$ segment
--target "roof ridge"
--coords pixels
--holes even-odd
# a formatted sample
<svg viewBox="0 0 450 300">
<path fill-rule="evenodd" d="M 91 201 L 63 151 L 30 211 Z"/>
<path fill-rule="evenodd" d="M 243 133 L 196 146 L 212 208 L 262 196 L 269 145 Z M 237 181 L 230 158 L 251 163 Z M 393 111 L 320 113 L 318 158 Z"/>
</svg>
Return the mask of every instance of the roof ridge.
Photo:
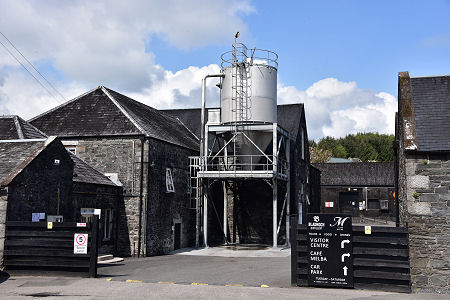
<svg viewBox="0 0 450 300">
<path fill-rule="evenodd" d="M 59 105 L 53 108 L 38 115 L 28 120 L 28 122 L 31 122 L 43 116 L 69 104 L 83 97 L 88 94 L 93 92 L 98 89 L 102 87 L 103 86 L 99 86 L 99 87 L 92 89 L 74 98 Z"/>
<path fill-rule="evenodd" d="M 23 122 L 32 127 L 32 129 L 37 131 L 39 133 L 46 137 L 48 137 L 48 135 L 43 132 L 35 126 L 30 123 L 27 121 L 23 119 L 19 116 L 18 117 L 17 115 L 19 122 Z"/>
<path fill-rule="evenodd" d="M 109 92 L 104 86 L 100 86 L 101 89 L 106 96 L 112 101 L 114 105 L 116 105 L 119 109 L 132 123 L 140 132 L 147 136 L 147 135 L 146 131 L 142 128 L 135 119 L 131 117 L 131 116 Z"/>
<path fill-rule="evenodd" d="M 16 128 L 16 129 L 19 139 L 23 139 L 25 138 L 23 132 L 22 128 L 21 128 L 19 120 L 17 115 L 16 114 L 13 118 Z"/>
</svg>

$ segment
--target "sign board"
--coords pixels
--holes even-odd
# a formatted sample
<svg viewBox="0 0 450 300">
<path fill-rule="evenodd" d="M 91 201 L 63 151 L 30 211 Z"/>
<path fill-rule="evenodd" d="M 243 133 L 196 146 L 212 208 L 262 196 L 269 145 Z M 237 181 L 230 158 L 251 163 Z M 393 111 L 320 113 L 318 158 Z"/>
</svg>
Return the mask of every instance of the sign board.
<svg viewBox="0 0 450 300">
<path fill-rule="evenodd" d="M 344 287 L 349 288 L 353 287 L 353 266 L 352 243 L 352 221 L 351 216 L 340 214 L 307 214 L 307 223 L 308 277 L 308 285 L 313 286 L 340 287 Z"/>
<path fill-rule="evenodd" d="M 325 207 L 328 207 L 326 208 L 330 207 L 330 208 L 334 207 L 334 202 L 325 202 Z"/>
<path fill-rule="evenodd" d="M 75 233 L 74 236 L 74 254 L 87 254 L 88 236 L 88 234 L 82 233 Z"/>
<path fill-rule="evenodd" d="M 53 229 L 53 222 L 47 222 L 47 229 Z"/>
<path fill-rule="evenodd" d="M 85 227 L 88 225 L 85 223 L 77 223 L 76 226 L 79 227 Z"/>
</svg>

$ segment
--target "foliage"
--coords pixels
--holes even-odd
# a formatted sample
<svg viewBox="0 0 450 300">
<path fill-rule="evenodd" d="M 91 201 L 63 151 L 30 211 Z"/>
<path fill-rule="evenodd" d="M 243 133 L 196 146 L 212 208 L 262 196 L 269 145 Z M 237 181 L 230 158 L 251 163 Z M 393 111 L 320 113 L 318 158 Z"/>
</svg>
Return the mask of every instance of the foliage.
<svg viewBox="0 0 450 300">
<path fill-rule="evenodd" d="M 328 162 L 332 155 L 331 151 L 324 149 L 320 149 L 316 146 L 310 146 L 309 149 L 310 155 L 310 159 L 311 163 L 324 163 Z"/>
<path fill-rule="evenodd" d="M 358 158 L 364 161 L 393 161 L 394 157 L 394 152 L 393 148 L 394 136 L 390 135 L 375 133 L 359 133 L 355 134 L 350 134 L 343 138 L 335 138 L 328 136 L 321 139 L 316 143 L 310 140 L 309 145 L 317 152 L 320 150 L 327 151 L 331 154 L 332 157 L 345 158 Z M 324 158 L 318 154 L 320 161 Z M 313 161 L 313 156 L 311 153 L 311 161 Z"/>
</svg>

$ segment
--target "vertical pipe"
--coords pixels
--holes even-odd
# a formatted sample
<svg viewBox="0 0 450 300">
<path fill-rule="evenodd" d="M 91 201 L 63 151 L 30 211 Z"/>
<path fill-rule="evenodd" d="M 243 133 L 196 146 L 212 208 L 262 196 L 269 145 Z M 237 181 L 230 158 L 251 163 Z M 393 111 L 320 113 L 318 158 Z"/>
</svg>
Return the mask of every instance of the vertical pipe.
<svg viewBox="0 0 450 300">
<path fill-rule="evenodd" d="M 277 140 L 277 123 L 273 123 L 273 142 L 272 140 L 273 148 L 272 152 L 273 166 L 273 179 L 272 183 L 273 193 L 273 216 L 272 220 L 273 230 L 273 248 L 277 248 L 277 193 L 278 195 L 277 186 L 277 157 L 276 157 L 278 141 Z"/>
<path fill-rule="evenodd" d="M 291 176 L 290 175 L 291 171 L 290 164 L 290 139 L 287 137 L 286 139 L 285 148 L 287 164 L 287 176 L 286 191 L 287 195 L 286 212 L 286 247 L 290 247 L 290 180 Z"/>
<path fill-rule="evenodd" d="M 143 196 L 143 178 L 144 172 L 143 168 L 144 164 L 144 144 L 145 140 L 143 137 L 141 140 L 141 152 L 140 173 L 140 186 L 139 207 L 139 213 L 138 234 L 138 257 L 140 257 L 141 253 L 141 242 L 142 236 L 141 238 L 142 230 L 142 216 Z"/>
</svg>

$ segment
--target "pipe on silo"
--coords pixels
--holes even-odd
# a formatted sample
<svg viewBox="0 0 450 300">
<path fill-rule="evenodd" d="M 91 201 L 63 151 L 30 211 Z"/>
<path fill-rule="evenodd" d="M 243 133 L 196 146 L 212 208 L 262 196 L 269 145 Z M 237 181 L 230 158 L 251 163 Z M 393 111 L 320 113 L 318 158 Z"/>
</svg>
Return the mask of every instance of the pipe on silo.
<svg viewBox="0 0 450 300">
<path fill-rule="evenodd" d="M 200 159 L 207 155 L 207 151 L 205 148 L 205 123 L 206 101 L 206 79 L 216 77 L 224 78 L 226 76 L 223 74 L 210 74 L 205 76 L 202 80 L 202 95 L 201 118 L 201 127 L 200 150 Z M 202 195 L 202 199 L 205 203 L 204 208 L 204 224 L 203 228 L 204 236 L 204 243 L 207 247 L 207 199 L 204 199 L 203 183 L 200 187 L 201 188 L 200 195 Z M 200 211 L 198 206 L 196 212 L 196 247 L 200 246 L 199 245 L 200 227 Z"/>
</svg>

